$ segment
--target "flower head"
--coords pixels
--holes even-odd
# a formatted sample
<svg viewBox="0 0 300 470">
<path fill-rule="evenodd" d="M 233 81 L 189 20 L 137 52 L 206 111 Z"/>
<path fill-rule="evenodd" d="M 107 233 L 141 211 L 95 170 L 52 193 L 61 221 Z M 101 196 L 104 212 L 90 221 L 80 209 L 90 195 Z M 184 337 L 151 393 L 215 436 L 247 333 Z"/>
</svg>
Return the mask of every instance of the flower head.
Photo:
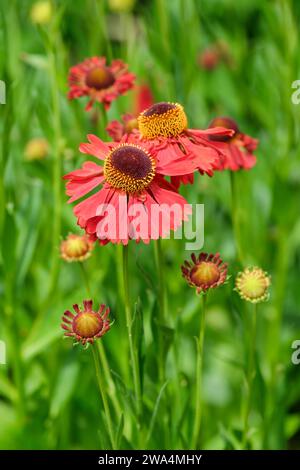
<svg viewBox="0 0 300 470">
<path fill-rule="evenodd" d="M 236 279 L 235 285 L 235 289 L 239 294 L 241 298 L 248 301 L 252 303 L 259 303 L 264 301 L 268 299 L 269 295 L 268 289 L 271 283 L 270 276 L 259 267 L 250 267 L 252 268 L 247 268 L 242 272 L 239 273 Z"/>
<path fill-rule="evenodd" d="M 179 103 L 160 102 L 153 105 L 141 113 L 138 119 L 138 123 L 140 136 L 135 134 L 136 138 L 146 145 L 150 142 L 155 145 L 158 161 L 163 162 L 169 162 L 175 159 L 181 159 L 186 165 L 185 171 L 180 175 L 172 175 L 171 182 L 177 187 L 182 183 L 184 184 L 193 182 L 193 173 L 198 170 L 201 174 L 205 173 L 212 177 L 214 169 L 219 168 L 222 151 L 213 141 L 209 140 L 209 135 L 224 136 L 231 136 L 233 132 L 229 129 L 222 128 L 218 128 L 206 130 L 188 129 L 188 121 L 183 107 Z"/>
<path fill-rule="evenodd" d="M 142 240 L 147 243 L 152 239 L 156 239 L 169 234 L 170 230 L 175 230 L 192 211 L 186 201 L 164 177 L 181 174 L 188 164 L 178 157 L 175 161 L 161 162 L 157 160 L 154 146 L 145 146 L 141 141 L 137 146 L 135 137 L 132 142 L 129 136 L 124 136 L 120 142 L 113 142 L 105 143 L 94 135 L 88 135 L 89 143 L 81 144 L 80 148 L 81 152 L 94 155 L 104 162 L 102 166 L 90 161 L 84 163 L 82 168 L 65 175 L 64 179 L 68 180 L 67 187 L 67 193 L 70 197 L 70 203 L 86 195 L 97 188 L 99 190 L 75 206 L 74 213 L 78 219 L 78 223 L 93 240 L 99 239 L 102 244 L 109 242 L 127 244 L 129 239 Z M 139 225 L 136 216 L 139 218 Z"/>
<path fill-rule="evenodd" d="M 133 8 L 135 4 L 135 0 L 109 0 L 108 4 L 111 11 L 118 13 L 126 13 L 130 12 Z"/>
<path fill-rule="evenodd" d="M 121 122 L 116 120 L 110 122 L 106 128 L 107 133 L 110 135 L 115 142 L 119 142 L 122 138 L 123 136 L 131 134 L 134 130 L 138 129 L 138 123 L 137 118 L 133 115 L 128 113 L 124 115 L 123 115 L 121 119 Z"/>
<path fill-rule="evenodd" d="M 209 128 L 213 128 L 221 126 L 230 129 L 234 131 L 231 136 L 226 135 L 222 136 L 214 135 L 210 136 L 210 140 L 215 142 L 223 153 L 219 170 L 223 170 L 228 169 L 234 171 L 241 169 L 250 169 L 256 164 L 256 158 L 253 154 L 253 151 L 257 148 L 258 140 L 240 132 L 238 125 L 233 119 L 226 117 L 219 117 L 210 122 Z"/>
<path fill-rule="evenodd" d="M 133 87 L 135 78 L 134 74 L 128 72 L 128 67 L 122 60 L 114 60 L 108 67 L 105 57 L 92 57 L 73 67 L 70 70 L 68 79 L 70 88 L 68 95 L 69 99 L 72 99 L 87 95 L 90 99 L 86 107 L 86 111 L 90 109 L 95 101 L 102 102 L 106 110 L 108 109 L 113 101 L 119 96 L 125 93 Z"/>
<path fill-rule="evenodd" d="M 136 145 L 124 143 L 112 150 L 107 156 L 104 163 L 104 173 L 107 183 L 113 187 L 121 190 L 128 194 L 132 194 L 139 193 L 149 186 L 149 184 L 154 180 L 156 163 L 152 155 L 146 150 Z"/>
<path fill-rule="evenodd" d="M 183 108 L 181 105 L 176 103 L 161 102 L 153 105 L 140 114 L 138 119 L 139 129 L 143 137 L 147 139 L 152 139 L 160 136 L 163 137 L 172 137 L 177 136 L 183 132 L 187 127 L 187 118 Z"/>
<path fill-rule="evenodd" d="M 205 70 L 211 71 L 218 67 L 222 61 L 224 63 L 230 67 L 234 65 L 233 61 L 228 44 L 224 40 L 219 40 L 203 49 L 201 53 L 199 54 L 198 59 L 199 66 Z"/>
<path fill-rule="evenodd" d="M 61 256 L 64 260 L 69 262 L 78 261 L 83 261 L 89 257 L 93 248 L 94 243 L 91 241 L 87 235 L 83 235 L 69 234 L 66 239 L 61 242 L 60 248 Z"/>
<path fill-rule="evenodd" d="M 92 300 L 83 300 L 83 309 L 81 310 L 77 304 L 72 305 L 76 315 L 74 315 L 71 311 L 67 310 L 63 314 L 61 327 L 65 330 L 65 336 L 74 338 L 78 342 L 82 343 L 84 345 L 87 343 L 92 343 L 97 339 L 104 335 L 110 328 L 110 322 L 108 318 L 110 311 L 110 309 L 103 304 L 101 304 L 98 311 L 96 312 L 92 310 L 93 302 Z"/>
<path fill-rule="evenodd" d="M 202 252 L 197 258 L 194 252 L 191 256 L 192 262 L 188 261 L 185 261 L 181 268 L 183 276 L 191 287 L 195 287 L 198 293 L 205 292 L 210 289 L 218 286 L 224 284 L 227 278 L 227 263 L 223 263 L 218 252 L 216 255 Z"/>
<path fill-rule="evenodd" d="M 220 52 L 217 47 L 214 45 L 203 50 L 199 56 L 199 65 L 205 70 L 211 71 L 215 69 L 219 64 L 221 59 Z"/>
<path fill-rule="evenodd" d="M 51 20 L 53 15 L 53 11 L 51 2 L 47 0 L 42 0 L 34 3 L 31 9 L 30 13 L 30 17 L 33 24 L 39 24 L 43 25 L 48 24 Z"/>
<path fill-rule="evenodd" d="M 25 157 L 26 160 L 29 161 L 40 160 L 44 159 L 47 155 L 49 150 L 49 145 L 46 139 L 42 138 L 33 138 L 27 142 L 24 153 Z"/>
</svg>

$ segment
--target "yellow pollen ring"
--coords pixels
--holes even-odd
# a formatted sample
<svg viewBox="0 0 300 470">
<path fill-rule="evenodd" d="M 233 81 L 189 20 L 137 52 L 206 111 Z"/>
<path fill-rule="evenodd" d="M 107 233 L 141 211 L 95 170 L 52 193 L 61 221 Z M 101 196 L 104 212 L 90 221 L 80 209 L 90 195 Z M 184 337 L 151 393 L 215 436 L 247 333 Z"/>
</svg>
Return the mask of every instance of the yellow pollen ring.
<svg viewBox="0 0 300 470">
<path fill-rule="evenodd" d="M 140 114 L 138 118 L 138 124 L 139 130 L 143 137 L 147 139 L 152 139 L 160 136 L 165 137 L 171 137 L 176 136 L 183 132 L 187 127 L 187 118 L 183 108 L 180 104 L 175 103 L 171 103 L 174 107 L 170 109 L 163 113 L 159 114 L 146 115 L 147 110 Z"/>
<path fill-rule="evenodd" d="M 111 151 L 106 158 L 104 164 L 104 175 L 108 183 L 113 187 L 121 190 L 129 194 L 134 194 L 142 191 L 153 181 L 155 174 L 155 167 L 156 167 L 154 158 L 144 149 L 134 144 L 127 144 L 123 143 Z M 128 159 L 133 158 L 132 165 L 131 174 L 125 172 L 116 167 L 112 161 L 112 158 L 120 148 L 127 149 L 128 146 Z M 145 176 L 139 177 L 134 174 L 137 169 L 138 162 L 133 157 L 137 156 L 140 155 L 148 165 L 149 168 Z"/>
</svg>

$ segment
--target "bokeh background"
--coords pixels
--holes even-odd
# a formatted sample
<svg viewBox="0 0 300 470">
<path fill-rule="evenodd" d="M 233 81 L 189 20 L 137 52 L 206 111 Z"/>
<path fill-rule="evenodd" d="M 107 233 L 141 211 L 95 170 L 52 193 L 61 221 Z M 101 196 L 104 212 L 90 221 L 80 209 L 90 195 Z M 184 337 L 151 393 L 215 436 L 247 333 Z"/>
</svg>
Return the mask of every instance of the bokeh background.
<svg viewBox="0 0 300 470">
<path fill-rule="evenodd" d="M 260 140 L 257 164 L 250 172 L 238 172 L 236 200 L 240 230 L 240 240 L 246 263 L 266 269 L 273 276 L 270 301 L 259 306 L 254 406 L 250 415 L 252 447 L 269 449 L 300 448 L 300 367 L 291 363 L 292 342 L 300 337 L 300 221 L 299 216 L 300 190 L 299 128 L 300 107 L 291 102 L 292 82 L 300 78 L 299 32 L 300 2 L 288 0 L 153 0 L 143 1 L 117 0 L 53 1 L 39 10 L 31 0 L 0 0 L 0 79 L 6 82 L 6 105 L 0 105 L 1 205 L 1 284 L 0 337 L 7 345 L 7 365 L 0 365 L 0 449 L 89 449 L 105 447 L 106 431 L 90 352 L 71 347 L 71 341 L 63 341 L 60 320 L 63 311 L 87 297 L 80 266 L 63 262 L 59 255 L 60 240 L 70 232 L 80 233 L 65 194 L 61 175 L 78 167 L 84 158 L 78 151 L 78 145 L 86 140 L 86 133 L 103 133 L 103 123 L 94 111 L 86 113 L 84 99 L 70 102 L 66 99 L 68 67 L 94 55 L 122 58 L 136 75 L 138 84 L 150 86 L 155 101 L 177 101 L 184 105 L 191 127 L 205 128 L 214 116 L 225 115 L 234 118 L 244 132 Z M 150 430 L 147 443 L 148 448 L 188 448 L 193 412 L 190 393 L 194 383 L 195 341 L 199 326 L 199 299 L 181 277 L 180 265 L 191 253 L 185 252 L 185 240 L 164 240 L 165 272 L 168 291 L 167 369 L 169 401 L 159 396 L 161 390 L 157 378 L 157 345 L 155 337 L 158 279 L 153 257 L 153 246 L 130 244 L 131 302 L 140 301 L 144 322 L 139 341 L 144 355 L 145 424 Z M 230 173 L 221 172 L 210 178 L 197 175 L 194 185 L 182 190 L 190 203 L 205 203 L 205 251 L 221 253 L 223 259 L 229 262 L 230 282 L 209 296 L 204 363 L 204 397 L 202 442 L 205 449 L 240 449 L 241 423 L 240 405 L 245 393 L 243 373 L 247 324 L 244 320 L 252 312 L 232 290 L 234 278 L 240 267 L 236 261 L 231 215 Z M 119 247 L 109 246 L 96 248 L 85 264 L 94 301 L 110 304 L 115 324 L 103 340 L 108 362 L 126 415 L 121 448 L 136 448 L 132 435 L 130 373 L 122 294 Z M 135 90 L 116 101 L 108 112 L 109 121 L 136 109 L 139 91 Z M 34 153 L 27 144 L 34 138 L 46 139 L 39 151 Z M 121 414 L 114 419 L 117 427 Z"/>
</svg>

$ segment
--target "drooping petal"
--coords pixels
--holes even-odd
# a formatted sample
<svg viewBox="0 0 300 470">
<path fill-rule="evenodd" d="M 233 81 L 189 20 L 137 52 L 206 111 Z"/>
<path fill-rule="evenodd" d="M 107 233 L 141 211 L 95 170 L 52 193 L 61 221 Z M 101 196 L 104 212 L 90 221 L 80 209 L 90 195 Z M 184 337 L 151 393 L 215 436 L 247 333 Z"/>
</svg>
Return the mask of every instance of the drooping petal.
<svg viewBox="0 0 300 470">
<path fill-rule="evenodd" d="M 79 148 L 80 152 L 98 157 L 99 159 L 104 160 L 110 150 L 110 147 L 100 139 L 96 136 L 92 134 L 90 134 L 87 136 L 90 143 L 84 143 L 80 144 Z"/>
<path fill-rule="evenodd" d="M 63 179 L 70 180 L 84 180 L 92 177 L 96 177 L 102 175 L 103 173 L 103 168 L 95 163 L 90 161 L 88 161 L 83 164 L 82 168 L 73 171 L 63 176 Z"/>
<path fill-rule="evenodd" d="M 99 176 L 101 177 L 95 177 L 91 179 L 87 180 L 83 182 L 79 181 L 70 182 L 66 184 L 67 192 L 66 190 L 67 195 L 73 196 L 68 200 L 68 203 L 71 203 L 77 200 L 93 190 L 95 188 L 101 184 L 104 180 L 104 176 Z"/>
<path fill-rule="evenodd" d="M 229 136 L 229 137 L 234 135 L 234 130 L 223 127 L 214 127 L 202 130 L 198 129 L 189 129 L 189 134 L 193 135 L 206 138 L 211 135 L 218 136 Z"/>
<path fill-rule="evenodd" d="M 113 194 L 114 190 L 109 187 L 107 188 L 104 187 L 99 191 L 85 200 L 81 202 L 74 207 L 74 213 L 77 217 L 81 217 L 86 220 L 97 215 L 97 211 L 100 205 L 108 203 Z"/>
</svg>

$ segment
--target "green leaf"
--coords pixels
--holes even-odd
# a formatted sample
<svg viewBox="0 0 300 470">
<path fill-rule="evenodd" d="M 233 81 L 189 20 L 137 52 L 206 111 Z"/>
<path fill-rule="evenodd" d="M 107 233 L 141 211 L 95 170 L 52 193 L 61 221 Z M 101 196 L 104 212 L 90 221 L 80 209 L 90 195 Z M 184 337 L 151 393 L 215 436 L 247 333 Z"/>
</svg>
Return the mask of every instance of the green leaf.
<svg viewBox="0 0 300 470">
<path fill-rule="evenodd" d="M 139 298 L 137 302 L 136 301 L 134 312 L 132 324 L 132 331 L 134 347 L 134 351 L 138 365 L 139 369 L 140 380 L 143 388 L 143 381 L 144 373 L 143 375 L 145 355 L 144 334 L 144 329 L 142 308 L 141 303 Z"/>
<path fill-rule="evenodd" d="M 51 418 L 56 418 L 60 413 L 66 405 L 71 398 L 76 385 L 79 373 L 79 363 L 74 361 L 66 364 L 62 367 L 60 371 L 55 385 L 53 395 L 50 404 L 50 414 Z"/>
<path fill-rule="evenodd" d="M 49 308 L 44 313 L 42 309 L 33 324 L 25 342 L 23 343 L 22 350 L 22 356 L 25 361 L 32 359 L 36 355 L 48 348 L 50 344 L 59 338 L 63 338 L 63 331 L 60 326 L 62 313 L 74 302 L 74 294 L 72 294 Z M 78 298 L 84 298 L 84 292 L 77 292 Z"/>
<path fill-rule="evenodd" d="M 153 411 L 150 422 L 149 429 L 146 440 L 146 444 L 148 444 L 152 435 L 159 408 L 160 403 L 165 389 L 168 384 L 168 381 L 166 381 L 161 388 L 157 397 Z"/>
<path fill-rule="evenodd" d="M 12 277 L 16 261 L 16 249 L 17 231 L 15 211 L 13 203 L 9 203 L 6 208 L 5 214 L 4 225 L 2 240 L 2 256 L 4 268 L 5 271 L 10 278 Z"/>
<path fill-rule="evenodd" d="M 230 428 L 226 428 L 222 425 L 224 424 L 219 424 L 219 426 L 220 432 L 227 445 L 229 449 L 237 450 L 241 450 L 242 449 L 241 440 L 241 432 L 237 430 L 231 430 Z"/>
<path fill-rule="evenodd" d="M 31 66 L 36 69 L 46 70 L 49 66 L 47 57 L 43 55 L 23 53 L 21 57 L 24 63 L 25 63 Z"/>
<path fill-rule="evenodd" d="M 128 388 L 121 376 L 115 371 L 111 368 L 111 372 L 115 380 L 116 387 L 120 395 L 125 406 L 127 406 L 133 416 L 135 413 L 135 398 L 133 392 L 130 388 Z"/>
<path fill-rule="evenodd" d="M 42 186 L 39 182 L 35 182 L 32 187 L 32 191 L 30 195 L 30 199 L 31 203 L 27 205 L 27 212 L 23 214 L 22 227 L 22 231 L 20 231 L 20 237 L 18 249 L 18 264 L 17 285 L 20 286 L 24 279 L 28 270 L 34 253 L 38 238 L 39 232 L 39 226 L 41 217 L 42 191 Z"/>
<path fill-rule="evenodd" d="M 8 378 L 1 374 L 0 377 L 0 394 L 2 395 L 11 401 L 14 402 L 17 400 L 18 396 L 17 390 L 13 384 L 12 384 Z"/>
<path fill-rule="evenodd" d="M 285 426 L 285 434 L 287 439 L 290 439 L 297 434 L 300 428 L 300 413 L 291 414 L 286 417 Z"/>
<path fill-rule="evenodd" d="M 119 450 L 122 437 L 124 426 L 124 414 L 122 413 L 120 418 L 118 427 L 116 435 L 116 448 Z"/>
</svg>

